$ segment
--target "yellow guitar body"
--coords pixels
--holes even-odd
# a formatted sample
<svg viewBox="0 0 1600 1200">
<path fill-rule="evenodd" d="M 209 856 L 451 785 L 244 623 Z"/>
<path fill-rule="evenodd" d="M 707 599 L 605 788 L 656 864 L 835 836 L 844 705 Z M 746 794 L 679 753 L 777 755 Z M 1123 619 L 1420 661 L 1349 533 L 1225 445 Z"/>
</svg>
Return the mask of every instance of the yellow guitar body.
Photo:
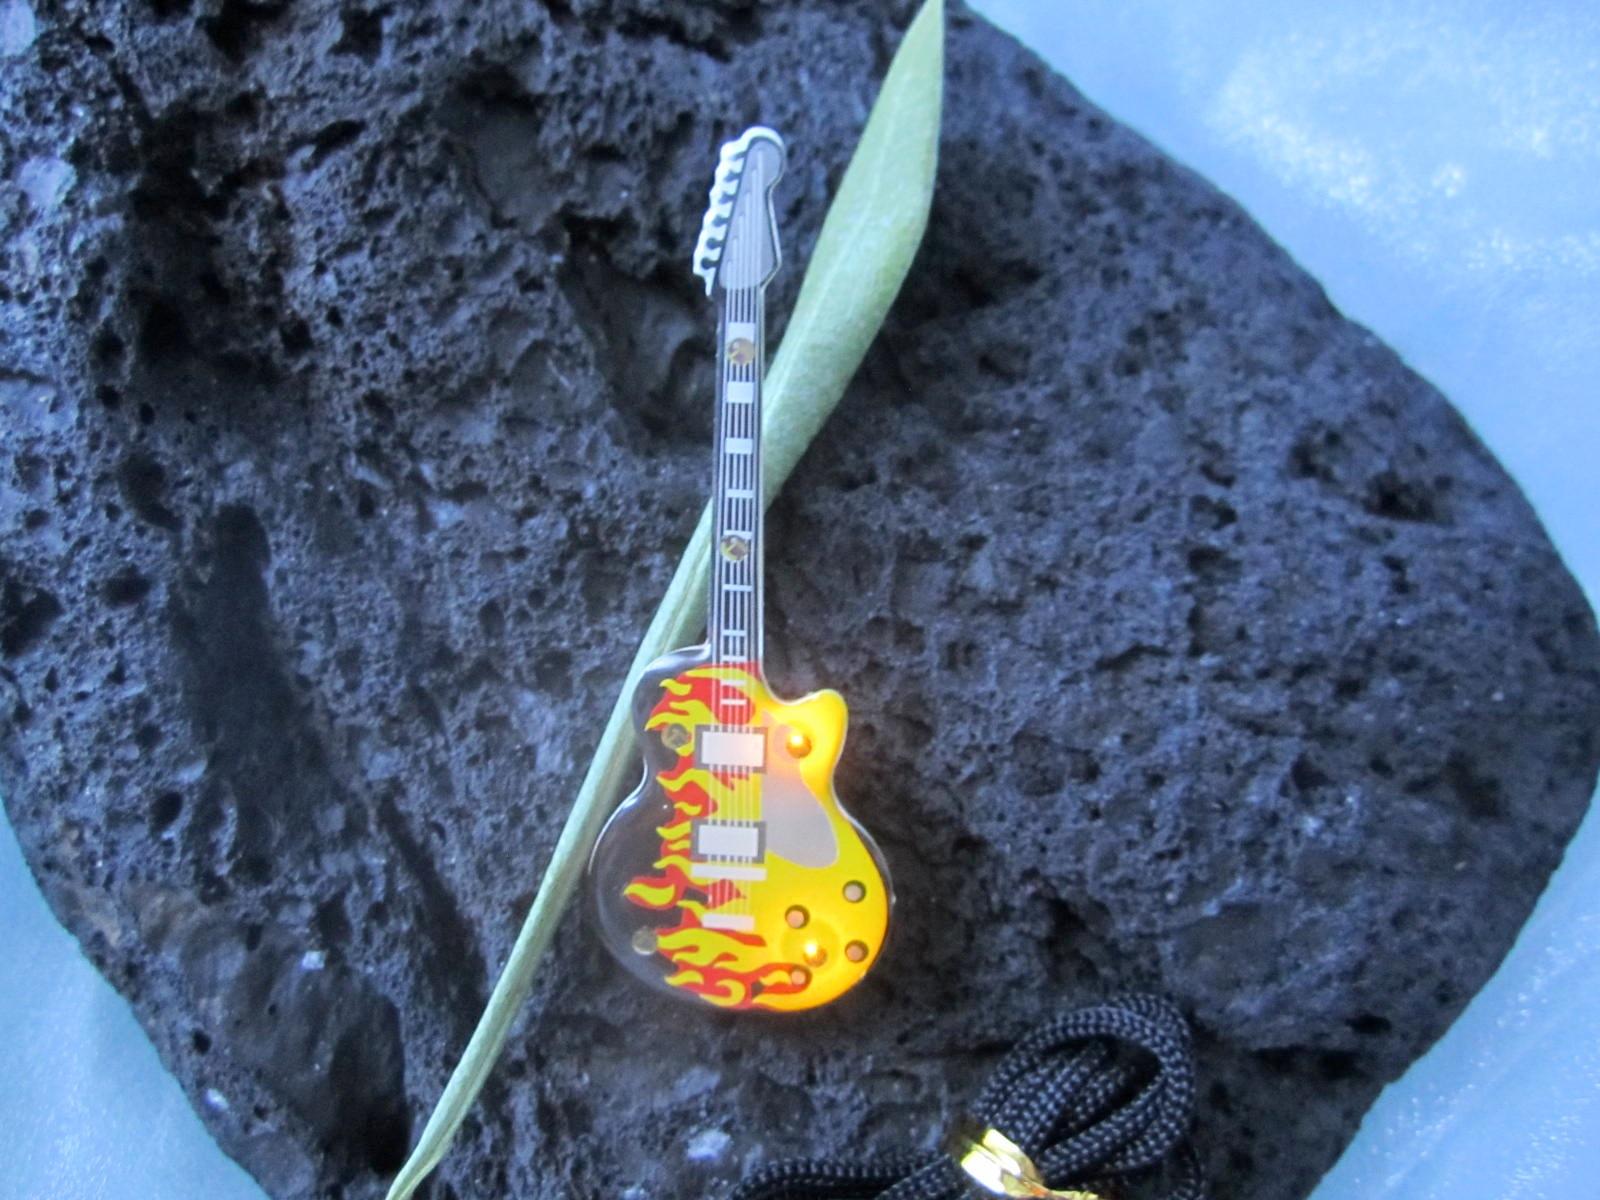
<svg viewBox="0 0 1600 1200">
<path fill-rule="evenodd" d="M 757 673 L 742 665 L 697 665 L 644 681 L 657 693 L 641 724 L 649 762 L 645 783 L 608 826 L 602 840 L 641 842 L 637 812 L 650 806 L 658 818 L 650 828 L 649 854 L 635 857 L 638 869 L 624 875 L 617 869 L 623 857 L 597 854 L 596 879 L 603 890 L 608 879 L 635 916 L 623 957 L 667 989 L 717 1007 L 795 1011 L 828 1003 L 858 983 L 879 956 L 887 929 L 891 899 L 875 847 L 840 805 L 832 780 L 847 728 L 847 705 L 838 693 L 827 689 L 790 703 L 775 698 Z M 621 909 L 601 895 L 602 913 Z"/>
</svg>

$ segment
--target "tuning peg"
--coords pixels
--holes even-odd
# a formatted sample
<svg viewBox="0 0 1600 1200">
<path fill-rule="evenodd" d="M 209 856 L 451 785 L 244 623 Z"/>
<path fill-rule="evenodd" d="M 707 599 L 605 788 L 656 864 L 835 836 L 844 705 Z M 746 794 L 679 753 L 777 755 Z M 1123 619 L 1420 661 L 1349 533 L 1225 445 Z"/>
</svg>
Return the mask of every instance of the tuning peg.
<svg viewBox="0 0 1600 1200">
<path fill-rule="evenodd" d="M 775 132 L 764 127 L 752 127 L 737 138 L 723 144 L 708 196 L 708 204 L 692 260 L 694 273 L 704 281 L 708 295 L 713 291 L 735 206 L 738 202 L 752 149 L 759 144 L 763 147 L 763 155 L 768 155 L 775 149 L 778 155 L 773 179 L 782 169 L 783 141 Z M 773 270 L 776 265 L 776 245 L 771 255 Z M 765 158 L 752 161 L 766 163 Z"/>
</svg>

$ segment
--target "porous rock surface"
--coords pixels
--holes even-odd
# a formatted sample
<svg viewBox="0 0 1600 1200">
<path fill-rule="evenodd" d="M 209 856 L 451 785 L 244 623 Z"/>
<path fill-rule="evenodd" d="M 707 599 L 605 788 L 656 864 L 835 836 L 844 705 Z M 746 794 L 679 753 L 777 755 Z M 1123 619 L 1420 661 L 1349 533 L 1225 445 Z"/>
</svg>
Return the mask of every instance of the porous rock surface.
<svg viewBox="0 0 1600 1200">
<path fill-rule="evenodd" d="M 756 119 L 784 130 L 793 156 L 779 199 L 791 266 L 775 289 L 778 326 L 910 4 L 586 0 L 468 4 L 215 0 L 4 0 L 0 113 L 0 523 L 1 789 L 31 864 L 56 911 L 134 1008 L 217 1139 L 277 1197 L 378 1197 L 440 1090 L 513 938 L 628 660 L 696 515 L 709 476 L 710 314 L 686 263 L 718 142 Z M 1194 1016 L 1204 1061 L 1199 1138 L 1222 1195 L 1279 1200 L 1305 1195 L 1381 1086 L 1438 1036 L 1503 955 L 1585 807 L 1599 754 L 1596 626 L 1522 497 L 1439 394 L 1330 303 L 1235 205 L 1104 116 L 1003 35 L 958 11 L 952 21 L 941 176 L 927 241 L 884 336 L 771 516 L 770 674 L 781 691 L 840 686 L 855 714 L 839 788 L 886 848 L 901 902 L 893 949 L 869 981 L 833 1009 L 789 1020 L 734 1020 L 659 1004 L 612 967 L 580 919 L 568 920 L 501 1068 L 427 1194 L 433 1197 L 702 1197 L 753 1164 L 793 1154 L 930 1145 L 1004 1042 L 1048 1014 L 1126 984 L 1165 988 Z"/>
</svg>

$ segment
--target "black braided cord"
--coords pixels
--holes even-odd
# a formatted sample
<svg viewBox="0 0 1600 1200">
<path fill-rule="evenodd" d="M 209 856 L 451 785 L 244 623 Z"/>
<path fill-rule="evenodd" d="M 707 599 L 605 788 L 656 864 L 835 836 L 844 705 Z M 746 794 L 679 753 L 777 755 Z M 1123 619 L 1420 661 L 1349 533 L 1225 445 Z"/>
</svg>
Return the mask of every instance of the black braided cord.
<svg viewBox="0 0 1600 1200">
<path fill-rule="evenodd" d="M 1084 1190 L 1124 1200 L 1137 1193 L 1140 1183 L 1164 1187 L 1164 1200 L 1206 1200 L 1207 1193 L 1196 1157 L 1186 1138 L 1194 1113 L 1194 1068 L 1188 1025 L 1173 1003 L 1155 995 L 1133 993 L 1070 1012 L 1035 1030 L 1004 1057 L 970 1111 L 980 1124 L 998 1130 L 1027 1153 L 1050 1188 Z M 828 1159 L 794 1160 L 768 1166 L 734 1188 L 727 1200 L 962 1200 L 983 1194 L 947 1151 L 928 1155 L 854 1163 Z"/>
</svg>

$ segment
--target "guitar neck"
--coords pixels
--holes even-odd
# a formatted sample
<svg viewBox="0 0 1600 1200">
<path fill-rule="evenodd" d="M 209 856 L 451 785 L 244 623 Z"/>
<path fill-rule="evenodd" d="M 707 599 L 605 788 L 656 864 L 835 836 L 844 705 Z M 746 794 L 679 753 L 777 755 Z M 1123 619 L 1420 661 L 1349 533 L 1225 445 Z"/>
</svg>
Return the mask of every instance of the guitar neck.
<svg viewBox="0 0 1600 1200">
<path fill-rule="evenodd" d="M 720 290 L 718 371 L 715 426 L 714 517 L 708 625 L 712 662 L 761 665 L 763 630 L 763 522 L 761 428 L 764 355 L 764 285 Z"/>
</svg>

